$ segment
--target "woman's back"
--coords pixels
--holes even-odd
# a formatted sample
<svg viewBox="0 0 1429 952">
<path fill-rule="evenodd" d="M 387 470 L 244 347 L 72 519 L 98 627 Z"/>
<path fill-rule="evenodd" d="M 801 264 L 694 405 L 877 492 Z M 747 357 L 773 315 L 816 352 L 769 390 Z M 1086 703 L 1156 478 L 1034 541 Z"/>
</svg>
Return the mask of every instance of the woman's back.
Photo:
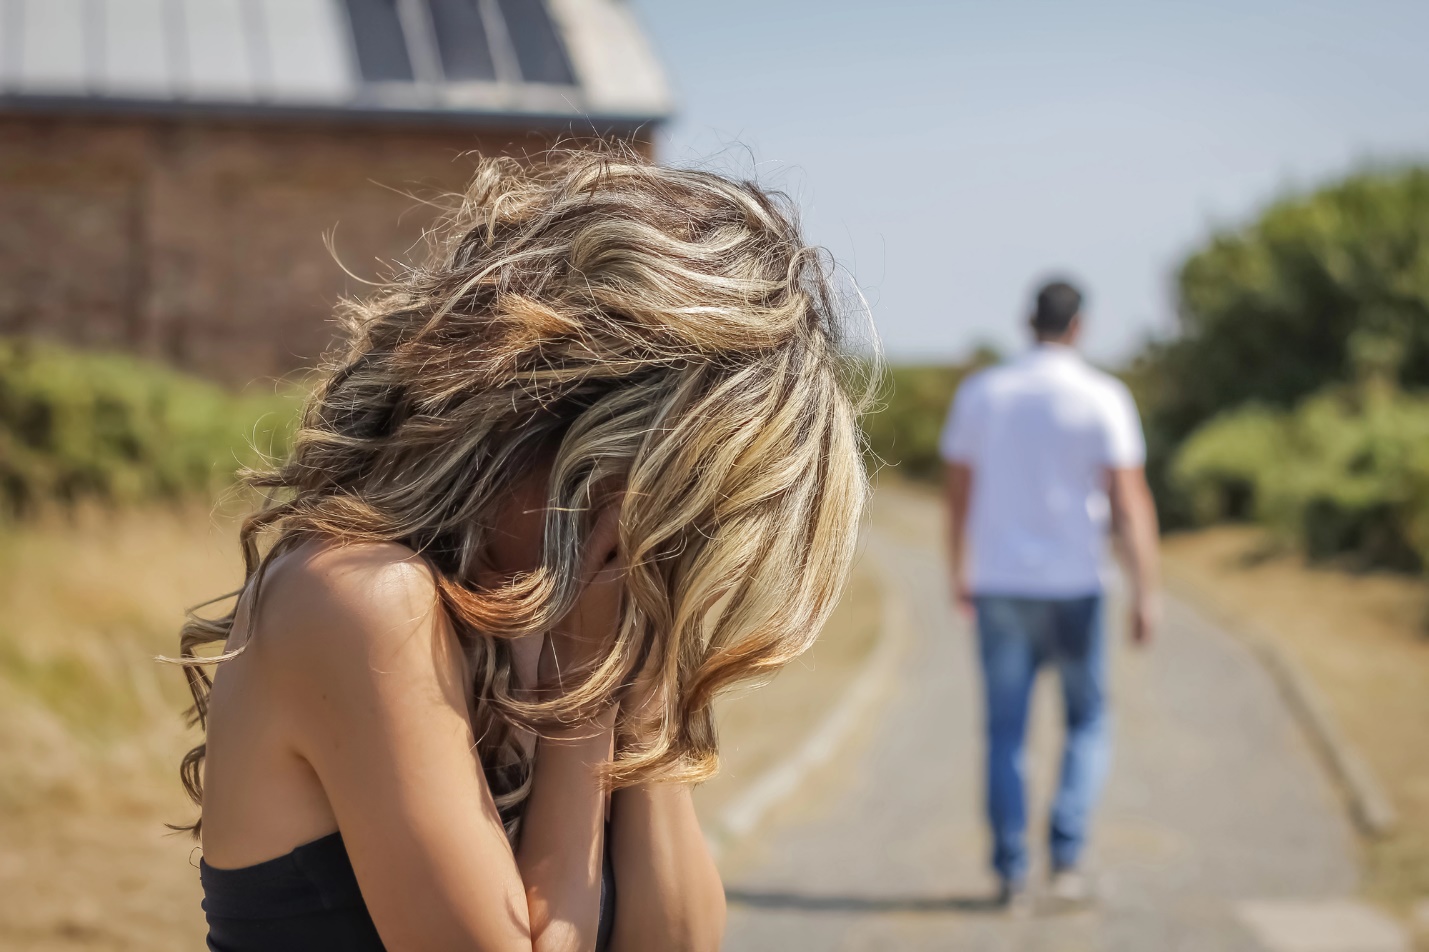
<svg viewBox="0 0 1429 952">
<path fill-rule="evenodd" d="M 433 612 L 434 593 L 424 567 L 405 546 L 364 544 L 338 547 L 310 543 L 273 559 L 264 576 L 257 607 L 246 600 L 240 607 L 227 651 L 242 647 L 242 652 L 218 669 L 209 699 L 202 840 L 205 861 L 214 868 L 240 868 L 263 862 L 338 831 L 339 824 L 324 788 L 303 752 L 316 725 L 311 698 L 329 693 L 331 668 L 320 661 L 324 643 L 337 651 L 351 650 L 340 643 L 341 634 L 327 631 L 332 619 L 371 611 L 363 592 L 378 591 L 415 611 L 424 600 Z M 457 666 L 456 675 L 466 681 L 458 650 L 449 655 Z"/>
<path fill-rule="evenodd" d="M 371 544 L 317 546 L 308 543 L 274 560 L 258 592 L 250 624 L 233 628 L 242 653 L 222 665 L 211 694 L 203 835 L 206 880 L 213 904 L 230 914 L 219 919 L 220 930 L 266 928 L 297 941 L 319 907 L 333 927 L 362 933 L 370 910 L 400 944 L 419 945 L 429 936 L 519 935 L 529 927 L 511 918 L 512 903 L 526 903 L 500 817 L 484 784 L 469 715 L 472 688 L 463 653 L 441 608 L 429 568 L 402 546 Z M 234 952 L 272 945 L 234 945 Z M 351 883 L 364 883 L 356 898 Z"/>
</svg>

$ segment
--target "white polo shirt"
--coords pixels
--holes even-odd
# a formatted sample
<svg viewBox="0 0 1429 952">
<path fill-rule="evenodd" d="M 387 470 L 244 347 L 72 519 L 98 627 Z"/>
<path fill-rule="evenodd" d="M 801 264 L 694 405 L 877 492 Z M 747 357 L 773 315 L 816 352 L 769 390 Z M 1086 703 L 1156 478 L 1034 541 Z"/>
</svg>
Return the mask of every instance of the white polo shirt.
<svg viewBox="0 0 1429 952">
<path fill-rule="evenodd" d="M 1134 402 L 1123 383 L 1085 363 L 1073 349 L 1061 345 L 1041 344 L 1011 362 L 976 373 L 960 386 L 939 443 L 944 460 L 968 465 L 973 472 L 968 533 L 970 587 L 974 594 L 1053 598 L 1084 596 L 1102 591 L 1109 512 L 1107 470 L 1143 466 L 1146 446 Z"/>
</svg>

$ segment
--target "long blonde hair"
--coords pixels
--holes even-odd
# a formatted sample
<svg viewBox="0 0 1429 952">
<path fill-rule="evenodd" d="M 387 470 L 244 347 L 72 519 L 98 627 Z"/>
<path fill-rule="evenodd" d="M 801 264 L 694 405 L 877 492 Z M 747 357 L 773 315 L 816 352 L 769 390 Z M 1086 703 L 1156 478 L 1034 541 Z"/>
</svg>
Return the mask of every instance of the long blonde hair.
<svg viewBox="0 0 1429 952">
<path fill-rule="evenodd" d="M 660 167 L 628 155 L 572 151 L 529 164 L 483 159 L 460 205 L 430 234 L 428 260 L 398 272 L 368 297 L 339 305 L 347 342 L 326 361 L 285 463 L 245 477 L 271 500 L 243 524 L 244 588 L 254 599 L 268 561 L 308 539 L 402 542 L 431 565 L 440 597 L 475 671 L 473 723 L 487 780 L 514 837 L 531 767 L 517 734 L 588 716 L 623 693 L 637 670 L 656 671 L 667 703 L 664 715 L 620 745 L 608 777 L 617 786 L 657 779 L 702 781 L 718 766 L 712 702 L 723 687 L 777 670 L 809 647 L 836 601 L 851 563 L 868 490 L 857 424 L 868 379 L 845 346 L 827 253 L 806 246 L 787 198 L 713 173 Z M 509 638 L 550 629 L 575 604 L 594 491 L 615 481 L 625 486 L 619 537 L 629 566 L 621 624 L 606 659 L 556 699 L 534 701 L 514 683 Z M 474 584 L 497 509 L 519 475 L 552 458 L 540 568 L 494 590 Z M 181 633 L 181 652 L 199 724 L 205 724 L 210 678 L 200 648 L 230 638 L 237 609 L 218 619 L 191 616 Z M 185 757 L 181 774 L 192 799 L 201 804 L 203 744 Z"/>
</svg>

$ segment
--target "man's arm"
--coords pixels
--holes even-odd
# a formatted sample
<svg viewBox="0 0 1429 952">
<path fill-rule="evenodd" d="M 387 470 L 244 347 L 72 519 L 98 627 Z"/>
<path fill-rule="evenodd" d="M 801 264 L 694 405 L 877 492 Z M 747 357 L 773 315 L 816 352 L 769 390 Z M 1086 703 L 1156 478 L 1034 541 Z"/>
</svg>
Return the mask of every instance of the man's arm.
<svg viewBox="0 0 1429 952">
<path fill-rule="evenodd" d="M 1138 467 L 1108 469 L 1108 492 L 1111 508 L 1113 534 L 1131 585 L 1132 613 L 1130 635 L 1135 644 L 1145 644 L 1150 641 L 1160 620 L 1159 535 L 1155 505 L 1145 477 L 1144 467 Z"/>
<path fill-rule="evenodd" d="M 971 611 L 973 606 L 966 570 L 967 524 L 971 498 L 973 471 L 969 465 L 959 462 L 948 462 L 945 467 L 945 494 L 948 517 L 949 541 L 949 554 L 954 598 L 959 607 L 966 611 Z"/>
</svg>

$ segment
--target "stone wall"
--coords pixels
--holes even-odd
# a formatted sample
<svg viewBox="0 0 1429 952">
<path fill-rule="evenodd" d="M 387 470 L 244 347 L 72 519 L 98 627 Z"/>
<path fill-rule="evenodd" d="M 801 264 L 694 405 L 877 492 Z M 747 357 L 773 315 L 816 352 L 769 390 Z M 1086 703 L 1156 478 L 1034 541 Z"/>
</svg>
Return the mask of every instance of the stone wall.
<svg viewBox="0 0 1429 952">
<path fill-rule="evenodd" d="M 130 349 L 237 385 L 310 366 L 332 339 L 331 307 L 340 294 L 362 290 L 357 278 L 376 276 L 388 262 L 407 256 L 434 213 L 417 199 L 461 188 L 472 167 L 467 152 L 525 155 L 545 149 L 552 139 L 538 132 L 440 128 L 37 116 L 0 116 L 0 333 L 54 336 L 82 346 Z"/>
</svg>

